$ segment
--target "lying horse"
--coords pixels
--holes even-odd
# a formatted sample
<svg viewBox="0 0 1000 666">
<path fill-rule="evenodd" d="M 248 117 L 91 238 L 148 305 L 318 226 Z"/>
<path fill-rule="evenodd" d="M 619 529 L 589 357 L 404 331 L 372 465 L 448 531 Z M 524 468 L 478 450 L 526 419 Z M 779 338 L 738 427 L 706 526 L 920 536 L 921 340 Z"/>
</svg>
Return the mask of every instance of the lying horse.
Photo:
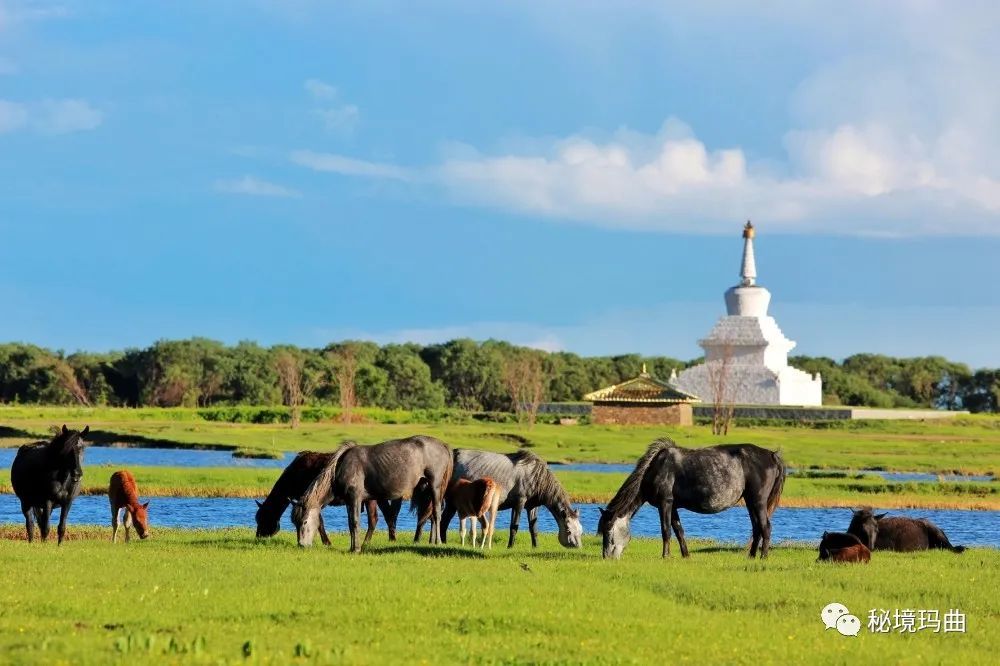
<svg viewBox="0 0 1000 666">
<path fill-rule="evenodd" d="M 499 487 L 490 477 L 474 480 L 460 479 L 450 485 L 445 497 L 445 502 L 456 508 L 459 517 L 461 542 L 464 547 L 466 532 L 465 522 L 468 517 L 471 524 L 472 540 L 473 548 L 477 545 L 476 523 L 479 522 L 483 530 L 482 548 L 486 548 L 488 542 L 491 550 L 500 496 Z"/>
<path fill-rule="evenodd" d="M 749 556 L 754 557 L 760 547 L 760 557 L 766 557 L 770 548 L 771 528 L 770 518 L 779 502 L 785 477 L 784 464 L 778 453 L 749 444 L 722 445 L 698 449 L 683 449 L 667 438 L 652 443 L 606 509 L 602 509 L 598 529 L 603 538 L 603 557 L 619 559 L 630 539 L 629 522 L 644 502 L 648 502 L 659 510 L 663 545 L 662 557 L 668 556 L 671 526 L 676 534 L 683 558 L 689 555 L 678 513 L 680 508 L 707 514 L 720 512 L 744 500 L 750 516 L 752 535 Z"/>
<path fill-rule="evenodd" d="M 38 523 L 41 540 L 46 541 L 49 533 L 49 520 L 54 507 L 60 507 L 60 517 L 57 531 L 59 544 L 63 542 L 69 510 L 80 489 L 83 472 L 82 468 L 83 450 L 86 445 L 84 439 L 89 433 L 89 426 L 80 432 L 70 430 L 63 424 L 61 432 L 50 441 L 21 446 L 16 454 L 11 467 L 11 484 L 21 503 L 21 509 L 24 516 L 28 542 L 33 540 L 33 528 L 32 513 Z"/>
<path fill-rule="evenodd" d="M 572 507 L 570 498 L 544 460 L 528 451 L 505 454 L 469 449 L 455 449 L 452 482 L 462 479 L 475 480 L 488 477 L 496 482 L 500 490 L 499 511 L 511 510 L 510 529 L 508 547 L 513 547 L 519 526 L 521 512 L 527 510 L 529 530 L 533 547 L 537 547 L 537 516 L 540 505 L 546 507 L 558 524 L 558 541 L 566 548 L 579 548 L 582 543 L 582 528 L 579 518 L 579 512 Z M 441 540 L 445 543 L 448 525 L 456 512 L 456 507 L 446 502 L 441 523 Z M 419 535 L 426 512 L 422 510 L 419 514 L 417 531 Z"/>
<path fill-rule="evenodd" d="M 818 560 L 823 561 L 841 562 L 845 563 L 852 562 L 859 562 L 868 563 L 870 559 L 870 551 L 854 534 L 835 532 L 824 532 L 819 548 L 819 555 Z"/>
<path fill-rule="evenodd" d="M 359 521 L 361 504 L 370 499 L 386 501 L 410 497 L 421 482 L 427 483 L 431 503 L 432 543 L 436 543 L 440 528 L 440 519 L 444 496 L 452 471 L 452 458 L 450 449 L 441 441 L 427 436 L 416 436 L 405 439 L 392 440 L 373 446 L 360 446 L 352 442 L 345 442 L 336 450 L 315 480 L 309 485 L 299 500 L 293 501 L 292 520 L 296 527 L 299 546 L 311 545 L 317 528 L 320 510 L 331 502 L 343 502 L 348 508 L 348 523 L 351 535 L 351 552 L 360 552 L 362 547 L 357 538 L 357 526 Z"/>
<path fill-rule="evenodd" d="M 117 541 L 120 514 L 124 508 L 124 516 L 123 520 L 126 542 L 130 541 L 130 529 L 134 525 L 141 540 L 149 536 L 148 519 L 148 510 L 149 502 L 139 504 L 137 485 L 132 474 L 126 470 L 121 470 L 114 473 L 110 478 L 108 494 L 112 513 L 113 543 Z"/>
<path fill-rule="evenodd" d="M 915 519 L 903 517 L 886 517 L 886 513 L 874 515 L 871 509 L 862 509 L 854 511 L 848 532 L 856 536 L 871 550 L 889 550 L 904 552 L 932 549 L 943 549 L 958 553 L 965 552 L 965 546 L 953 546 L 943 531 L 927 519 Z"/>
<path fill-rule="evenodd" d="M 271 537 L 280 530 L 280 519 L 293 498 L 300 498 L 307 488 L 316 478 L 334 454 L 303 451 L 298 454 L 284 470 L 263 502 L 257 501 L 258 510 L 255 517 L 257 526 L 256 535 L 259 538 Z M 378 517 L 378 508 L 381 508 L 387 523 L 390 542 L 396 540 L 396 524 L 402 501 L 381 502 L 377 504 L 375 500 L 370 500 L 364 504 L 368 519 L 368 528 L 363 544 L 368 544 L 376 528 Z M 318 530 L 322 543 L 328 547 L 330 543 L 321 514 L 318 519 Z"/>
</svg>

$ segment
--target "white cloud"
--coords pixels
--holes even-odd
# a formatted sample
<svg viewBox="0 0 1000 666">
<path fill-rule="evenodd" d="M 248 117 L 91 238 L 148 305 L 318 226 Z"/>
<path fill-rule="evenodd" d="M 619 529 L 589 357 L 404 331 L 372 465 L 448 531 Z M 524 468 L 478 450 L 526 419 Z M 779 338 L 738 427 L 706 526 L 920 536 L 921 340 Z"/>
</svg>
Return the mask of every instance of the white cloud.
<svg viewBox="0 0 1000 666">
<path fill-rule="evenodd" d="M 28 119 L 28 114 L 24 105 L 3 100 L 0 100 L 0 134 L 11 132 L 21 129 L 27 125 Z"/>
<path fill-rule="evenodd" d="M 45 134 L 62 134 L 92 130 L 99 126 L 103 120 L 103 113 L 84 100 L 72 99 L 60 99 L 25 103 L 0 100 L 0 133 L 17 131 L 26 129 Z"/>
<path fill-rule="evenodd" d="M 1000 86 L 995 85 L 1000 46 L 992 27 L 1000 23 L 1000 5 L 988 2 L 955 4 L 930 1 L 887 5 L 849 1 L 835 10 L 799 4 L 712 6 L 678 13 L 650 3 L 636 6 L 626 25 L 598 6 L 589 6 L 565 24 L 550 21 L 552 12 L 527 6 L 520 9 L 578 52 L 587 53 L 589 40 L 575 40 L 571 34 L 609 24 L 593 56 L 596 61 L 609 40 L 626 39 L 637 17 L 675 29 L 687 21 L 728 31 L 742 23 L 772 26 L 782 40 L 793 34 L 789 52 L 805 50 L 819 60 L 788 95 L 788 130 L 781 146 L 773 146 L 766 161 L 747 148 L 751 140 L 713 146 L 677 120 L 669 119 L 658 133 L 640 134 L 624 129 L 611 134 L 575 133 L 555 139 L 522 141 L 516 151 L 464 146 L 441 162 L 407 172 L 411 179 L 438 186 L 456 202 L 605 227 L 700 233 L 729 232 L 735 222 L 751 217 L 773 231 L 796 233 L 820 232 L 863 235 L 1000 234 Z M 376 169 L 336 167 L 328 170 L 344 174 L 383 177 L 397 167 L 381 163 Z"/>
<path fill-rule="evenodd" d="M 318 171 L 337 173 L 341 175 L 400 180 L 410 180 L 415 176 L 410 170 L 396 165 L 360 160 L 330 153 L 320 153 L 304 150 L 292 152 L 290 158 L 293 163 Z"/>
<path fill-rule="evenodd" d="M 315 78 L 304 81 L 303 87 L 319 106 L 312 111 L 323 121 L 325 129 L 332 132 L 347 134 L 353 131 L 360 119 L 360 111 L 356 105 L 341 101 L 337 87 Z"/>
<path fill-rule="evenodd" d="M 300 191 L 248 175 L 241 178 L 229 180 L 219 180 L 214 183 L 215 190 L 223 193 L 268 197 L 291 198 L 298 198 L 302 196 Z"/>
</svg>

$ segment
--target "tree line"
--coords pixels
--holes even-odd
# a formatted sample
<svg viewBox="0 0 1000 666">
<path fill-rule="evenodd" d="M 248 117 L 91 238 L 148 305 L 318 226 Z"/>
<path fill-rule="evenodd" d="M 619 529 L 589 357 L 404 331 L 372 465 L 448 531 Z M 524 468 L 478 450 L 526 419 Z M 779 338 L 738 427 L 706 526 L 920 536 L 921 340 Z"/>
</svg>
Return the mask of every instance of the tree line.
<svg viewBox="0 0 1000 666">
<path fill-rule="evenodd" d="M 644 357 L 637 354 L 585 357 L 567 352 L 548 353 L 493 340 L 478 342 L 464 338 L 434 345 L 400 344 L 379 345 L 364 341 L 341 341 L 319 349 L 285 345 L 264 347 L 248 340 L 231 346 L 207 338 L 164 340 L 145 348 L 100 353 L 55 351 L 23 343 L 0 344 L 0 403 L 135 406 L 320 405 L 367 406 L 394 409 L 429 409 L 447 407 L 476 411 L 517 411 L 533 403 L 579 401 L 585 393 L 635 377 L 645 363 L 650 374 L 663 379 L 703 359 L 684 361 L 664 356 Z M 856 354 L 841 361 L 820 357 L 793 356 L 791 364 L 804 370 L 823 374 L 825 404 L 880 407 L 928 407 L 996 413 L 1000 399 L 1000 369 L 978 369 L 939 357 L 898 358 L 872 354 Z"/>
</svg>

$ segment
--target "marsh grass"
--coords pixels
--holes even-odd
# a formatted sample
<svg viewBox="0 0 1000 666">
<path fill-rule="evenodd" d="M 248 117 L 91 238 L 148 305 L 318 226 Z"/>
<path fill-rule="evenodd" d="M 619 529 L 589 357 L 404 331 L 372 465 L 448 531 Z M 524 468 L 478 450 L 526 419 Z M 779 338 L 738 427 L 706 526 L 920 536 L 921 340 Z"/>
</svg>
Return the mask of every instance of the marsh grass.
<svg viewBox="0 0 1000 666">
<path fill-rule="evenodd" d="M 370 552 L 358 557 L 345 553 L 346 536 L 334 535 L 334 548 L 298 549 L 287 534 L 259 542 L 245 529 L 196 531 L 162 529 L 150 541 L 113 545 L 106 540 L 73 540 L 61 546 L 0 540 L 0 652 L 9 663 L 191 662 L 196 663 L 285 663 L 296 660 L 345 663 L 684 663 L 993 663 L 1000 641 L 1000 550 L 974 549 L 966 553 L 877 554 L 867 567 L 817 564 L 814 550 L 779 546 L 768 561 L 748 561 L 740 551 L 698 541 L 689 560 L 659 558 L 659 541 L 635 539 L 620 562 L 601 561 L 597 539 L 589 536 L 582 551 L 565 551 L 546 538 L 536 552 L 526 545 L 481 554 L 457 546 L 391 545 L 378 533 Z M 830 601 L 842 602 L 866 623 L 869 608 L 961 609 L 969 620 L 966 634 L 862 635 L 852 639 L 823 629 L 819 612 Z"/>
</svg>

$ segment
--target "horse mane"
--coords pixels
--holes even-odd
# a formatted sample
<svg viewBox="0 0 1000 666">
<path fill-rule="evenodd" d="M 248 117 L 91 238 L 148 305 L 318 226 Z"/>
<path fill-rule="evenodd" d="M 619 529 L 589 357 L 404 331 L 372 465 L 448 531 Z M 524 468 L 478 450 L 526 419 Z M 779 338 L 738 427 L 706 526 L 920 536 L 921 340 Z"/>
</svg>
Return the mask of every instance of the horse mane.
<svg viewBox="0 0 1000 666">
<path fill-rule="evenodd" d="M 71 452 L 81 439 L 82 435 L 80 431 L 62 429 L 51 441 L 44 443 L 47 450 L 51 453 L 59 455 L 63 455 Z"/>
<path fill-rule="evenodd" d="M 515 474 L 521 484 L 526 490 L 526 495 L 539 497 L 545 506 L 560 505 L 570 512 L 572 503 L 568 494 L 559 482 L 544 460 L 532 452 L 522 450 L 508 456 L 515 467 Z"/>
<path fill-rule="evenodd" d="M 633 512 L 635 501 L 639 494 L 642 482 L 653 460 L 663 451 L 677 446 L 670 438 L 662 438 L 651 443 L 615 496 L 607 505 L 606 512 L 615 515 Z"/>
<path fill-rule="evenodd" d="M 329 502 L 330 490 L 339 460 L 344 453 L 358 446 L 356 442 L 347 440 L 341 443 L 319 474 L 307 488 L 301 500 L 307 510 L 312 509 L 320 509 Z"/>
</svg>

